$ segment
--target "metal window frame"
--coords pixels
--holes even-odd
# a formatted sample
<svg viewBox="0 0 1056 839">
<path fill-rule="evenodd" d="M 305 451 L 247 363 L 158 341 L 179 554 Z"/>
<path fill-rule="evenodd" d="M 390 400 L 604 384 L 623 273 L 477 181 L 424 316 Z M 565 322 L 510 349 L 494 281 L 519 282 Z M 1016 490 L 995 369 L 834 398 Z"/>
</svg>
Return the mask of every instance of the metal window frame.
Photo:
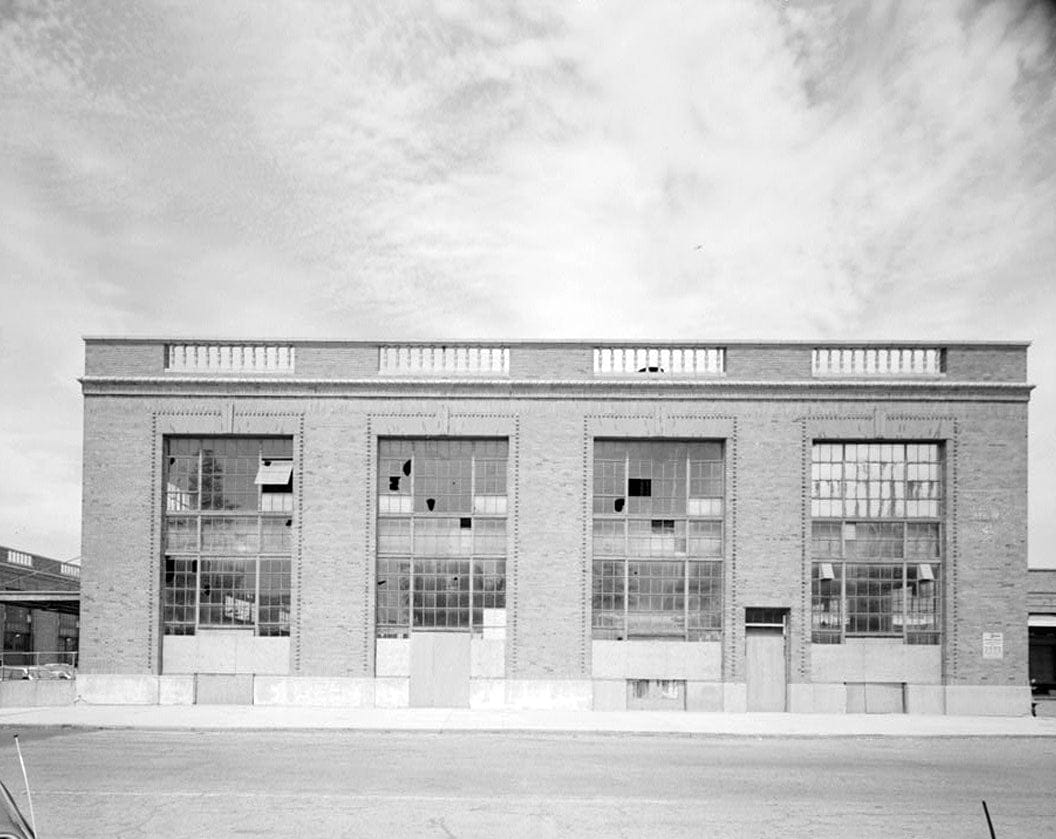
<svg viewBox="0 0 1056 839">
<path fill-rule="evenodd" d="M 409 563 L 409 602 L 407 627 L 379 623 L 377 597 L 374 610 L 375 638 L 391 636 L 378 634 L 382 628 L 396 633 L 409 635 L 415 631 L 444 631 L 467 632 L 474 636 L 483 632 L 483 622 L 480 627 L 474 626 L 475 561 L 493 559 L 508 561 L 508 551 L 505 545 L 501 555 L 492 553 L 477 553 L 477 520 L 502 521 L 508 525 L 508 513 L 478 513 L 475 508 L 478 453 L 470 451 L 469 513 L 463 516 L 463 511 L 417 511 L 413 500 L 416 496 L 416 481 L 419 471 L 414 444 L 422 438 L 410 438 L 411 450 L 406 459 L 410 460 L 409 495 L 412 500 L 410 513 L 379 513 L 377 499 L 383 495 L 380 455 L 375 485 L 375 522 L 385 519 L 409 521 L 409 549 L 405 555 Z M 454 561 L 468 560 L 468 619 L 465 626 L 445 627 L 416 626 L 415 621 L 416 563 L 427 560 Z M 469 554 L 418 556 L 417 551 L 417 522 L 421 520 L 471 519 Z M 469 437 L 465 438 L 443 438 L 435 442 L 449 442 L 453 440 L 474 444 L 494 439 L 489 437 Z M 396 559 L 396 554 L 383 553 L 375 538 L 375 570 L 379 558 Z M 497 456 L 481 456 L 481 462 L 499 461 Z M 502 439 L 508 445 L 504 461 L 508 472 L 509 457 L 508 440 Z M 378 441 L 379 451 L 384 440 L 402 438 L 383 438 Z M 507 496 L 509 491 L 507 474 Z"/>
<path fill-rule="evenodd" d="M 253 560 L 254 574 L 253 590 L 255 614 L 252 624 L 254 636 L 261 636 L 260 603 L 261 561 L 269 559 L 288 560 L 290 565 L 290 577 L 286 590 L 290 600 L 291 621 L 280 636 L 287 637 L 292 633 L 292 548 L 287 552 L 265 551 L 263 541 L 263 521 L 268 519 L 293 521 L 294 511 L 262 511 L 261 504 L 264 484 L 253 482 L 257 502 L 254 510 L 239 510 L 207 509 L 203 508 L 204 441 L 216 439 L 251 440 L 257 443 L 258 476 L 264 460 L 290 461 L 291 481 L 296 473 L 293 457 L 265 457 L 263 453 L 264 443 L 270 436 L 242 435 L 226 438 L 221 435 L 206 435 L 187 438 L 180 434 L 165 438 L 164 447 L 173 439 L 191 439 L 199 441 L 197 457 L 197 477 L 196 508 L 189 510 L 169 511 L 168 506 L 168 463 L 166 459 L 163 477 L 162 519 L 164 528 L 170 515 L 192 517 L 195 522 L 196 545 L 194 551 L 181 551 L 172 555 L 193 557 L 195 564 L 194 634 L 201 630 L 215 630 L 246 629 L 251 627 L 202 622 L 201 582 L 203 577 L 202 561 L 227 557 L 236 558 L 231 550 L 203 550 L 203 524 L 206 520 L 233 519 L 253 520 L 256 525 L 256 551 L 243 558 Z M 162 547 L 162 558 L 169 556 L 163 534 Z M 173 634 L 163 625 L 163 634 Z"/>
<path fill-rule="evenodd" d="M 623 569 L 623 599 L 622 629 L 617 632 L 618 640 L 630 640 L 630 565 L 631 561 L 681 562 L 683 568 L 682 581 L 682 613 L 683 641 L 690 641 L 690 562 L 716 562 L 724 565 L 727 551 L 726 502 L 727 480 L 726 472 L 727 454 L 724 440 L 640 440 L 630 438 L 623 440 L 611 440 L 623 445 L 623 497 L 625 502 L 622 510 L 603 513 L 593 512 L 591 521 L 623 521 L 623 556 L 599 557 L 593 552 L 593 525 L 592 530 L 591 568 L 593 576 L 593 562 L 603 559 L 621 562 Z M 630 468 L 630 447 L 641 442 L 659 445 L 692 445 L 698 442 L 719 443 L 720 459 L 698 461 L 719 463 L 721 479 L 720 495 L 707 497 L 720 499 L 722 513 L 718 516 L 689 515 L 689 500 L 694 497 L 691 493 L 692 471 L 691 465 L 694 461 L 688 448 L 685 456 L 683 488 L 686 504 L 681 514 L 651 510 L 648 515 L 640 513 L 631 514 L 629 510 Z M 630 549 L 630 524 L 632 520 L 651 521 L 657 518 L 677 522 L 681 521 L 685 527 L 686 551 L 680 556 L 632 556 Z M 718 522 L 720 526 L 720 556 L 699 557 L 690 553 L 690 523 L 695 521 Z M 720 598 L 718 634 L 722 634 L 722 602 L 725 596 L 724 580 L 720 577 L 722 592 Z M 704 620 L 700 632 L 706 635 L 712 632 L 707 626 L 711 621 Z M 597 491 L 592 493 L 591 509 L 595 507 Z M 595 452 L 593 470 L 597 469 L 598 458 Z M 606 458 L 607 462 L 619 462 L 613 458 Z M 595 628 L 592 621 L 592 635 Z"/>
</svg>

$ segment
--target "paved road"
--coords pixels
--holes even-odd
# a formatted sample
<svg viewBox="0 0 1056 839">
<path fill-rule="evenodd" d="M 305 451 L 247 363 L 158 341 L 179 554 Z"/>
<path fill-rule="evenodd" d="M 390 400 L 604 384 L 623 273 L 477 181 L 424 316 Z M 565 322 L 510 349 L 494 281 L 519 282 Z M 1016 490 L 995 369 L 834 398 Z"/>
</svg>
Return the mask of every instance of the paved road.
<svg viewBox="0 0 1056 839">
<path fill-rule="evenodd" d="M 1056 835 L 1056 740 L 1051 738 L 953 739 L 832 738 L 818 739 L 468 733 L 94 730 L 54 728 L 24 730 L 21 734 L 41 839 L 65 837 L 419 837 L 716 837 L 988 837 L 980 799 L 989 803 L 998 838 Z M 24 804 L 20 772 L 10 728 L 0 728 L 0 776 Z"/>
</svg>

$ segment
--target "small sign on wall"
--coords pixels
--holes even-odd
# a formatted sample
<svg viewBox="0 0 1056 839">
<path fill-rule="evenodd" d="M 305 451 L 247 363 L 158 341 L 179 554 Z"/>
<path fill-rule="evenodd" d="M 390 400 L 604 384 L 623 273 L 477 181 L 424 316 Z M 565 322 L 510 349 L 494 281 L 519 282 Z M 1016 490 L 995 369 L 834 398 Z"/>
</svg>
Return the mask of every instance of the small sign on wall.
<svg viewBox="0 0 1056 839">
<path fill-rule="evenodd" d="M 983 659 L 1003 659 L 1003 633 L 997 632 L 982 632 Z"/>
</svg>

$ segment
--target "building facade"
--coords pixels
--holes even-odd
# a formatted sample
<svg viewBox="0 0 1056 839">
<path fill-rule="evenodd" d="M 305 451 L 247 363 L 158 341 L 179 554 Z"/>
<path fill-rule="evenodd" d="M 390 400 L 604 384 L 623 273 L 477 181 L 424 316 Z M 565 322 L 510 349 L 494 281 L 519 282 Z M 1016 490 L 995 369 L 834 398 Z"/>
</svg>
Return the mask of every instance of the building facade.
<svg viewBox="0 0 1056 839">
<path fill-rule="evenodd" d="M 79 566 L 16 549 L 0 546 L 0 624 L 3 628 L 2 654 L 0 658 L 0 679 L 18 678 L 39 668 L 61 665 L 73 668 L 77 663 L 79 627 Z"/>
<path fill-rule="evenodd" d="M 1029 580 L 1028 599 L 1029 673 L 1035 708 L 1035 714 L 1039 716 L 1056 716 L 1056 569 L 1031 569 L 1028 575 Z"/>
<path fill-rule="evenodd" d="M 1031 708 L 1027 669 L 1027 385 L 1025 344 L 591 343 L 567 342 L 427 343 L 186 341 L 100 338 L 86 341 L 81 664 L 77 690 L 86 701 L 413 706 L 1024 714 Z"/>
</svg>

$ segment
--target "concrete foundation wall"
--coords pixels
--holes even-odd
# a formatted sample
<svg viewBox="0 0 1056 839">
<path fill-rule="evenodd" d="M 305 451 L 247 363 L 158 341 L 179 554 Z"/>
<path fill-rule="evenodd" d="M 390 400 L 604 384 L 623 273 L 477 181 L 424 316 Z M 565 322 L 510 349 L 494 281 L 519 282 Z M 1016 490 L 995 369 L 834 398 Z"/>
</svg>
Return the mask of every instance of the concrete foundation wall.
<svg viewBox="0 0 1056 839">
<path fill-rule="evenodd" d="M 160 697 L 158 676 L 113 673 L 113 674 L 79 674 L 75 680 L 77 700 L 87 704 L 116 705 L 158 704 Z"/>
<path fill-rule="evenodd" d="M 75 680 L 13 680 L 0 682 L 0 707 L 33 707 L 71 705 L 77 699 Z"/>
<path fill-rule="evenodd" d="M 946 686 L 946 713 L 953 715 L 1006 716 L 1025 716 L 1030 714 L 1031 697 L 1029 686 L 1004 687 L 982 686 Z"/>
<path fill-rule="evenodd" d="M 370 678 L 292 677 L 258 676 L 254 679 L 253 704 L 262 705 L 321 707 L 373 707 L 375 703 L 375 680 Z"/>
</svg>

